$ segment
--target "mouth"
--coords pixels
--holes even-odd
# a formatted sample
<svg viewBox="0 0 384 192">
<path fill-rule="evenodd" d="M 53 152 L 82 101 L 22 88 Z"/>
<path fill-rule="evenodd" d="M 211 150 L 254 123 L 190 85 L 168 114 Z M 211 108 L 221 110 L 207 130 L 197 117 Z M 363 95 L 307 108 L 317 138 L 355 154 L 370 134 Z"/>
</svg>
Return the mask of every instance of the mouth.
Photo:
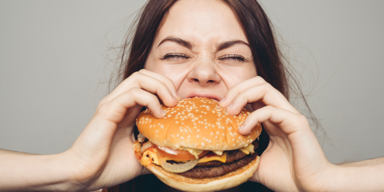
<svg viewBox="0 0 384 192">
<path fill-rule="evenodd" d="M 193 92 L 189 94 L 186 98 L 201 97 L 212 99 L 217 101 L 221 101 L 219 100 L 223 99 L 218 96 L 214 94 L 210 93 L 195 93 Z"/>
</svg>

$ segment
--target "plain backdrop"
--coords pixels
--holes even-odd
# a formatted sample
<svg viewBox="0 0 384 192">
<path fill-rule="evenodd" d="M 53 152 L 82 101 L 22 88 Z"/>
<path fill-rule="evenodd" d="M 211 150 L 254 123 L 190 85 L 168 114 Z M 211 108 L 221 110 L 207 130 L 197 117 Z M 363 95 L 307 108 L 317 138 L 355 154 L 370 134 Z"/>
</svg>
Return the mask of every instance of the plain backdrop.
<svg viewBox="0 0 384 192">
<path fill-rule="evenodd" d="M 112 74 L 112 70 L 117 64 L 113 62 L 116 50 L 111 48 L 119 45 L 137 11 L 145 2 L 132 0 L 116 1 L 85 0 L 79 1 L 54 1 L 44 0 L 22 1 L 0 0 L 0 148 L 11 150 L 42 154 L 50 154 L 63 152 L 71 146 L 91 118 L 99 101 L 107 94 L 107 82 Z M 313 111 L 320 120 L 327 135 L 320 134 L 319 139 L 330 162 L 337 163 L 367 159 L 384 156 L 384 127 L 382 122 L 384 103 L 383 75 L 384 69 L 384 11 L 384 1 L 339 0 L 305 1 L 262 0 L 262 4 L 275 27 L 279 42 L 289 61 L 297 72 L 299 81 Z"/>
</svg>

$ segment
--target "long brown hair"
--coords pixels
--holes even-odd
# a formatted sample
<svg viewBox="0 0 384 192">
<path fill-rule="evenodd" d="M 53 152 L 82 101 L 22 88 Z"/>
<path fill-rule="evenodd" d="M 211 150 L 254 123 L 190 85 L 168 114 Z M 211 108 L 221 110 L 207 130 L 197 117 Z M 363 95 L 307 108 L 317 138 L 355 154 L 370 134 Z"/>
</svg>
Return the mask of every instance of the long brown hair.
<svg viewBox="0 0 384 192">
<path fill-rule="evenodd" d="M 284 57 L 277 47 L 275 38 L 272 29 L 271 23 L 261 6 L 256 0 L 223 0 L 234 12 L 238 18 L 248 39 L 251 49 L 254 61 L 258 74 L 279 91 L 289 100 L 289 84 L 290 74 L 283 62 Z M 163 21 L 163 19 L 172 5 L 177 1 L 175 0 L 149 0 L 143 8 L 133 24 L 132 31 L 127 37 L 121 49 L 120 66 L 116 77 L 119 83 L 137 71 L 143 68 L 152 46 L 155 37 Z M 142 191 L 154 189 L 157 191 L 163 191 L 166 189 L 161 187 L 162 184 L 153 176 L 141 176 L 119 186 L 110 189 L 107 191 Z M 260 155 L 267 146 L 269 142 L 268 135 L 263 132 L 261 136 L 258 152 Z M 258 185 L 247 182 L 240 187 L 244 191 L 252 185 Z M 314 118 L 313 113 L 309 110 L 310 117 Z M 300 89 L 297 91 L 303 96 Z M 304 98 L 305 105 L 309 108 Z M 296 83 L 295 87 L 298 87 Z"/>
<path fill-rule="evenodd" d="M 289 95 L 288 83 L 286 75 L 286 71 L 282 61 L 282 55 L 277 48 L 270 21 L 262 8 L 256 0 L 223 0 L 234 11 L 242 25 L 248 39 L 258 74 L 278 90 L 288 99 Z M 135 34 L 129 33 L 121 49 L 119 74 L 116 78 L 119 83 L 137 71 L 144 68 L 145 62 L 150 51 L 155 37 L 162 23 L 164 16 L 170 8 L 177 0 L 149 0 L 143 8 L 134 22 L 132 28 Z"/>
</svg>

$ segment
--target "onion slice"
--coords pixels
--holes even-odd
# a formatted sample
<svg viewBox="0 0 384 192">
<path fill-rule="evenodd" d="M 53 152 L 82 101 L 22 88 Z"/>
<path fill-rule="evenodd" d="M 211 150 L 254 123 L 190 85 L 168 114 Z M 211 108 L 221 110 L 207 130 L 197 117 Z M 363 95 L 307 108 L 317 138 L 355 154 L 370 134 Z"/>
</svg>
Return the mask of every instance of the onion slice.
<svg viewBox="0 0 384 192">
<path fill-rule="evenodd" d="M 153 146 L 153 144 L 149 141 L 145 143 L 144 143 L 141 148 L 140 150 L 141 152 L 142 153 L 148 149 L 149 148 Z"/>
<path fill-rule="evenodd" d="M 174 173 L 181 173 L 189 170 L 193 168 L 198 164 L 199 160 L 200 159 L 194 159 L 184 163 L 173 163 L 173 164 L 168 162 L 163 158 L 161 158 L 160 162 L 159 162 L 162 168 L 167 171 Z"/>
<path fill-rule="evenodd" d="M 143 136 L 140 132 L 137 137 L 139 142 L 141 143 L 145 140 L 145 136 Z"/>
</svg>

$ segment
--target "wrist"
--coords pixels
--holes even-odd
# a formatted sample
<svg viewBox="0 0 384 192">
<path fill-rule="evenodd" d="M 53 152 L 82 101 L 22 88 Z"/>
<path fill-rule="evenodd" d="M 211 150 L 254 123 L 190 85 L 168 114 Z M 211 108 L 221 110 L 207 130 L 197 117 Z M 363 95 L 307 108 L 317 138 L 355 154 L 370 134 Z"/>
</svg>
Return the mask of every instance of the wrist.
<svg viewBox="0 0 384 192">
<path fill-rule="evenodd" d="M 63 174 L 62 181 L 62 188 L 66 191 L 90 191 L 94 188 L 91 184 L 93 179 L 94 174 L 89 172 L 91 171 L 83 169 L 82 167 L 87 167 L 83 165 L 84 166 L 78 165 L 82 163 L 80 163 L 75 160 L 76 154 L 75 154 L 70 150 L 68 150 L 62 153 L 58 154 L 57 153 L 58 165 L 62 168 L 59 172 Z"/>
<path fill-rule="evenodd" d="M 329 165 L 324 175 L 325 177 L 323 184 L 323 188 L 322 186 L 321 191 L 340 191 L 339 186 L 340 188 L 340 183 L 342 178 L 344 178 L 344 170 L 338 165 L 333 164 L 329 162 Z"/>
<path fill-rule="evenodd" d="M 358 162 L 346 164 L 338 165 L 334 165 L 337 167 L 337 171 L 333 178 L 330 182 L 330 187 L 328 191 L 381 191 L 384 189 L 384 185 L 381 178 L 384 178 L 384 158 L 382 163 L 377 163 L 376 160 L 369 160 Z"/>
<path fill-rule="evenodd" d="M 16 152 L 11 151 L 1 150 L 0 155 L 1 170 L 0 175 L 0 191 L 67 191 L 72 189 L 69 181 L 70 181 L 63 163 L 62 162 L 62 154 L 46 155 L 40 155 Z"/>
</svg>

